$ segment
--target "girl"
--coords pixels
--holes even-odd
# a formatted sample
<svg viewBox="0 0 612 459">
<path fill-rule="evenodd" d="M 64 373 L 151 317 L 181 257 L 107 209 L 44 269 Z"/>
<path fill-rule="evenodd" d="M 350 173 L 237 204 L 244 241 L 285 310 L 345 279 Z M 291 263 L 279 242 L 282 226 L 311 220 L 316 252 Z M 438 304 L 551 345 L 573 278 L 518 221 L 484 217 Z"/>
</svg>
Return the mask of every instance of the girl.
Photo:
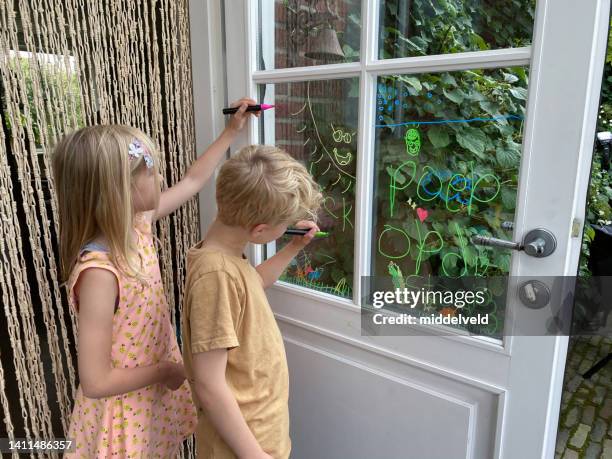
<svg viewBox="0 0 612 459">
<path fill-rule="evenodd" d="M 78 315 L 78 369 L 80 381 L 67 437 L 74 441 L 73 451 L 65 457 L 94 458 L 174 458 L 182 441 L 194 432 L 197 418 L 166 300 L 164 294 L 152 230 L 153 221 L 171 213 L 201 189 L 236 135 L 245 126 L 247 104 L 256 104 L 252 99 L 242 99 L 235 105 L 242 107 L 231 119 L 223 133 L 191 167 L 182 180 L 164 192 L 160 192 L 159 158 L 152 140 L 138 129 L 116 125 L 86 127 L 64 137 L 56 147 L 53 157 L 53 167 L 60 222 L 60 262 L 63 280 L 67 280 L 69 304 Z"/>
</svg>

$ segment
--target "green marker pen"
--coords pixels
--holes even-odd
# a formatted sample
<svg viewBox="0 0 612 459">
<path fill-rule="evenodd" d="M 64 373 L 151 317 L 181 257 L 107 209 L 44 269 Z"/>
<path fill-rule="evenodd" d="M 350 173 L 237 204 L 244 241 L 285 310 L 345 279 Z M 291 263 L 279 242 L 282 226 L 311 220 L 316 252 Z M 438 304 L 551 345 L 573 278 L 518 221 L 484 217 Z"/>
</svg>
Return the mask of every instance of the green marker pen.
<svg viewBox="0 0 612 459">
<path fill-rule="evenodd" d="M 284 234 L 287 235 L 304 235 L 310 231 L 310 229 L 303 229 L 291 228 L 286 230 Z M 320 238 L 329 236 L 329 232 L 321 231 L 319 231 L 315 233 L 315 238 Z"/>
</svg>

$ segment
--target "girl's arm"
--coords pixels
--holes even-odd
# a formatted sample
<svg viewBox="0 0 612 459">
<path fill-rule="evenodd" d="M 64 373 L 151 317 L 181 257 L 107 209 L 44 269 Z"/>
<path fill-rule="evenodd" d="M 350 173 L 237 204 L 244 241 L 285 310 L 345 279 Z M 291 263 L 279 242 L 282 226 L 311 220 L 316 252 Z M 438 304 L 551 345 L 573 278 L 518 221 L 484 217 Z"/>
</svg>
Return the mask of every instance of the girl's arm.
<svg viewBox="0 0 612 459">
<path fill-rule="evenodd" d="M 193 354 L 194 388 L 199 401 L 206 411 L 209 419 L 219 434 L 230 447 L 238 458 L 273 459 L 264 452 L 246 423 L 238 404 L 226 381 L 225 375 L 227 363 L 227 349 L 214 349 L 214 350 Z"/>
<path fill-rule="evenodd" d="M 259 112 L 245 112 L 248 105 L 254 105 L 258 103 L 251 98 L 243 98 L 231 105 L 232 107 L 241 106 L 240 110 L 231 117 L 228 125 L 217 139 L 209 147 L 190 167 L 183 178 L 173 186 L 162 192 L 158 208 L 153 220 L 162 218 L 171 213 L 186 202 L 201 190 L 212 174 L 215 168 L 229 147 L 238 132 L 244 128 L 247 118 L 252 114 L 259 117 Z"/>
<path fill-rule="evenodd" d="M 81 273 L 78 282 L 79 311 L 78 316 L 78 371 L 83 394 L 89 398 L 99 398 L 122 394 L 148 386 L 152 384 L 165 382 L 182 370 L 182 365 L 166 361 L 151 365 L 134 368 L 113 368 L 111 362 L 112 331 L 115 301 L 118 293 L 118 286 L 116 276 L 108 270 L 99 268 L 88 268 Z"/>
<path fill-rule="evenodd" d="M 311 242 L 315 234 L 319 229 L 317 225 L 311 221 L 301 221 L 296 224 L 296 228 L 310 228 L 310 231 L 303 236 L 294 236 L 291 242 L 289 243 L 270 258 L 260 264 L 255 268 L 262 280 L 262 284 L 264 289 L 273 285 L 291 261 L 305 246 Z"/>
</svg>

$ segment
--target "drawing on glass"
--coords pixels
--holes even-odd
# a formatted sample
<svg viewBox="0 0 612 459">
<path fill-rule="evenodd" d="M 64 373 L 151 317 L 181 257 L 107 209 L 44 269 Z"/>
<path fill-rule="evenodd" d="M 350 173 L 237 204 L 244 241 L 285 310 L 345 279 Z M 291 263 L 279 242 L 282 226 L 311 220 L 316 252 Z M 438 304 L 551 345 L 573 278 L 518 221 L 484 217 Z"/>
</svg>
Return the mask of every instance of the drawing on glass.
<svg viewBox="0 0 612 459">
<path fill-rule="evenodd" d="M 271 124 L 274 129 L 274 139 L 265 139 L 288 151 L 291 155 L 302 162 L 317 181 L 324 196 L 322 208 L 319 214 L 319 228 L 330 233 L 329 237 L 315 240 L 294 259 L 280 278 L 286 282 L 346 298 L 352 298 L 353 280 L 353 258 L 355 191 L 357 152 L 358 93 L 359 85 L 357 79 L 344 80 L 316 81 L 270 85 L 266 86 L 266 96 L 274 94 L 275 114 L 262 117 L 264 137 L 267 128 L 269 133 Z M 289 240 L 283 237 L 278 243 L 279 248 Z"/>
<path fill-rule="evenodd" d="M 394 285 L 405 285 L 412 280 L 441 276 L 451 279 L 507 276 L 511 257 L 509 251 L 472 245 L 471 236 L 479 234 L 511 239 L 513 235 L 501 227 L 503 221 L 513 221 L 517 187 L 527 82 L 527 76 L 524 68 L 514 68 L 415 75 L 396 75 L 379 78 L 377 86 L 375 126 L 376 133 L 375 172 L 375 213 L 373 221 L 372 276 L 390 276 Z M 493 318 L 487 326 L 477 325 L 468 331 L 499 337 L 503 324 L 503 299 L 491 295 L 484 307 L 477 311 L 463 308 L 462 313 L 488 312 Z M 432 311 L 445 315 L 456 315 L 457 308 L 443 306 Z M 433 307 L 429 305 L 422 313 L 431 313 Z"/>
</svg>

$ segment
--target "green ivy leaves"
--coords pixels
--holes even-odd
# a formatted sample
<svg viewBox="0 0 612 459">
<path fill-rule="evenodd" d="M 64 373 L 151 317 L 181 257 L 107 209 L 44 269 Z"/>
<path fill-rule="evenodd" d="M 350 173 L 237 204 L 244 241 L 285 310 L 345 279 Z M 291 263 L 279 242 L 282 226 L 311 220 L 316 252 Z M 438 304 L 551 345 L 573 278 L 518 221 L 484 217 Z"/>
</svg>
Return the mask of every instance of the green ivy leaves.
<svg viewBox="0 0 612 459">
<path fill-rule="evenodd" d="M 472 127 L 465 127 L 465 128 L 457 132 L 456 135 L 457 142 L 464 148 L 474 153 L 477 157 L 483 160 L 486 158 L 484 154 L 487 141 L 487 137 L 483 130 Z"/>
<path fill-rule="evenodd" d="M 428 138 L 434 147 L 439 148 L 444 148 L 450 144 L 450 137 L 446 129 L 442 127 L 434 125 L 434 126 L 430 127 L 427 133 Z"/>
</svg>

